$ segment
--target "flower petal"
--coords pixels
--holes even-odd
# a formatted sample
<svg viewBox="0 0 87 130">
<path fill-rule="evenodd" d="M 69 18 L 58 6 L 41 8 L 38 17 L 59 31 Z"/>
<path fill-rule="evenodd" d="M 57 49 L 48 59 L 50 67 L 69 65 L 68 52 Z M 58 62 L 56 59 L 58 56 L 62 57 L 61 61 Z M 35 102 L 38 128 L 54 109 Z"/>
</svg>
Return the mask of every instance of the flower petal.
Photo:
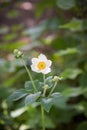
<svg viewBox="0 0 87 130">
<path fill-rule="evenodd" d="M 46 63 L 49 68 L 52 64 L 52 61 L 51 60 L 47 60 Z"/>
<path fill-rule="evenodd" d="M 46 68 L 48 69 L 43 69 L 45 70 L 41 71 L 43 74 L 49 74 L 47 73 L 51 72 L 51 68 Z"/>
<path fill-rule="evenodd" d="M 38 58 L 32 58 L 31 62 L 34 64 L 37 64 L 38 60 Z"/>
<path fill-rule="evenodd" d="M 44 54 L 40 54 L 38 57 L 40 61 L 47 60 L 47 58 Z"/>
<path fill-rule="evenodd" d="M 40 73 L 40 72 L 34 64 L 32 64 L 31 67 L 32 71 L 39 73 Z"/>
</svg>

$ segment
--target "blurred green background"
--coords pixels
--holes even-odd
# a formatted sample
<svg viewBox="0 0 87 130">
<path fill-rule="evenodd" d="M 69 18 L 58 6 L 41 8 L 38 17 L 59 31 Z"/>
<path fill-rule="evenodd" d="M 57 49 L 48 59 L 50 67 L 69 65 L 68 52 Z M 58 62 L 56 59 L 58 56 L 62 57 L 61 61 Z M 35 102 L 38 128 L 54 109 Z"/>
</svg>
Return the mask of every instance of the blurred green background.
<svg viewBox="0 0 87 130">
<path fill-rule="evenodd" d="M 45 54 L 50 59 L 53 61 L 52 68 L 52 72 L 51 74 L 55 75 L 59 75 L 63 76 L 63 80 L 59 83 L 55 91 L 61 92 L 64 95 L 55 102 L 55 106 L 51 110 L 49 114 L 45 112 L 46 120 L 46 130 L 87 130 L 87 0 L 0 0 L 0 130 L 39 130 L 41 126 L 41 116 L 39 107 L 35 109 L 35 105 L 27 107 L 28 108 L 24 107 L 24 100 L 13 102 L 7 100 L 8 96 L 15 90 L 19 88 L 24 88 L 24 83 L 28 78 L 25 70 L 20 61 L 14 58 L 13 51 L 15 48 L 20 49 L 24 52 L 27 64 L 29 68 L 31 58 L 37 56 L 41 53 Z M 35 80 L 37 78 L 41 80 L 41 75 L 31 72 Z"/>
</svg>

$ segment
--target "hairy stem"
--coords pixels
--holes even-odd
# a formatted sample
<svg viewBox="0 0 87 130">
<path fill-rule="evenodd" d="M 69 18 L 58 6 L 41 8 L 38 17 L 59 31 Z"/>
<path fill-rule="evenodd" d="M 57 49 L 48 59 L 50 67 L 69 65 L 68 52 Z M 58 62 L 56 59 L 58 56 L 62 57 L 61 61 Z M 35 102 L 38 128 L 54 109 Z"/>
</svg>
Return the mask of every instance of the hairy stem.
<svg viewBox="0 0 87 130">
<path fill-rule="evenodd" d="M 43 106 L 41 104 L 41 109 L 42 121 L 42 130 L 45 130 L 45 119 Z"/>
<path fill-rule="evenodd" d="M 44 85 L 45 87 L 45 74 L 43 74 Z"/>
<path fill-rule="evenodd" d="M 57 84 L 57 80 L 54 85 L 49 94 L 48 97 L 52 94 Z"/>
<path fill-rule="evenodd" d="M 44 85 L 43 96 L 45 96 L 47 88 L 46 90 L 45 86 L 46 84 L 45 81 L 45 74 L 43 75 Z"/>
<path fill-rule="evenodd" d="M 32 77 L 30 72 L 26 65 L 26 64 L 23 58 L 21 58 L 21 60 L 28 74 L 29 78 L 31 81 L 35 92 L 37 92 L 37 90 Z"/>
</svg>

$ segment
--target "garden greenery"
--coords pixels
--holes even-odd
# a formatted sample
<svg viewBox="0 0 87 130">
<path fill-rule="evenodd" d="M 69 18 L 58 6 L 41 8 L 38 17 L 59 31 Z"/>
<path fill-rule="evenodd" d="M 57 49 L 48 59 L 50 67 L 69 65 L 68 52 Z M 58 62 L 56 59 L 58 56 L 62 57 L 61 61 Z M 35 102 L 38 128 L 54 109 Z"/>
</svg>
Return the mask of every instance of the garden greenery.
<svg viewBox="0 0 87 130">
<path fill-rule="evenodd" d="M 54 103 L 55 100 L 61 96 L 61 93 L 59 92 L 54 92 L 55 89 L 57 85 L 58 81 L 62 79 L 61 77 L 55 76 L 46 77 L 46 73 L 47 75 L 50 71 L 51 73 L 51 67 L 50 69 L 52 62 L 52 61 L 47 59 L 47 57 L 43 54 L 41 54 L 37 57 L 39 58 L 32 58 L 32 63 L 31 67 L 32 71 L 34 71 L 38 73 L 42 73 L 43 75 L 43 82 L 39 82 L 41 81 L 38 79 L 33 80 L 32 76 L 23 58 L 24 56 L 22 52 L 16 49 L 14 50 L 14 54 L 16 58 L 21 60 L 23 64 L 24 65 L 29 77 L 29 81 L 26 81 L 25 83 L 25 87 L 21 89 L 14 91 L 10 97 L 9 98 L 14 101 L 16 101 L 22 98 L 25 98 L 25 105 L 30 105 L 34 103 L 36 103 L 41 106 L 42 120 L 42 130 L 45 130 L 45 124 L 44 109 L 47 112 L 49 112 Z"/>
<path fill-rule="evenodd" d="M 29 129 L 36 130 L 40 130 L 42 126 L 40 108 L 41 103 L 45 112 L 45 128 L 48 130 L 82 130 L 87 130 L 87 0 L 36 0 L 28 1 L 30 0 L 20 1 L 4 0 L 0 2 L 0 10 L 2 14 L 0 18 L 0 42 L 0 103 L 0 130 L 25 130 Z M 48 64 L 50 73 L 44 75 L 43 73 L 34 73 L 39 71 L 31 65 L 33 65 L 32 58 L 38 58 L 39 54 L 44 54 L 52 61 L 52 65 Z M 31 94 L 36 94 L 37 95 L 33 99 L 33 103 L 29 105 L 28 99 L 25 106 L 25 99 Z M 32 75 L 33 79 L 35 79 L 34 83 L 39 93 L 36 93 L 32 80 L 28 77 L 29 73 L 27 67 Z M 59 74 L 63 77 L 62 82 L 56 83 L 53 79 L 59 78 L 54 76 Z M 27 1 L 30 8 L 30 10 L 23 8 Z M 20 53 L 17 55 L 15 54 L 15 60 L 13 56 L 13 49 L 18 48 L 15 53 Z M 44 87 L 43 81 L 44 77 L 46 85 Z M 9 98 L 8 98 L 13 92 L 15 94 Z M 57 95 L 52 95 L 52 93 L 56 93 L 57 91 Z M 20 51 L 18 50 L 23 50 L 24 54 Z M 41 68 L 42 65 L 40 63 L 39 66 Z M 45 97 L 43 96 L 43 92 L 45 93 Z M 56 87 L 52 87 L 56 84 Z M 44 68 L 46 66 L 44 63 Z M 27 76 L 26 69 L 28 73 Z M 19 57 L 20 54 L 21 60 Z M 26 71 L 24 68 L 25 65 Z M 48 100 L 48 98 L 52 98 Z M 50 103 L 52 100 L 52 104 Z M 32 68 L 34 71 L 33 73 Z M 51 105 L 44 105 L 49 104 Z M 49 115 L 48 110 L 50 113 Z M 30 96 L 33 97 L 33 95 Z"/>
</svg>

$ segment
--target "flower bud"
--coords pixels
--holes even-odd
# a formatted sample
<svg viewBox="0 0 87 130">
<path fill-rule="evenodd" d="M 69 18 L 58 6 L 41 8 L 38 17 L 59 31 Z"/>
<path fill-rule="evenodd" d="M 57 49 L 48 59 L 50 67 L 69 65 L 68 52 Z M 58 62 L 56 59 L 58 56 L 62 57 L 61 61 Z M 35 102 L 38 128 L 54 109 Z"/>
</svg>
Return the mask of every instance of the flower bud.
<svg viewBox="0 0 87 130">
<path fill-rule="evenodd" d="M 47 84 L 42 88 L 46 89 L 49 89 L 49 86 Z"/>
<path fill-rule="evenodd" d="M 53 81 L 55 82 L 62 79 L 62 77 L 54 76 Z"/>
<path fill-rule="evenodd" d="M 17 49 L 15 49 L 14 52 L 14 56 L 17 58 L 22 58 L 23 57 L 23 53 Z"/>
</svg>

